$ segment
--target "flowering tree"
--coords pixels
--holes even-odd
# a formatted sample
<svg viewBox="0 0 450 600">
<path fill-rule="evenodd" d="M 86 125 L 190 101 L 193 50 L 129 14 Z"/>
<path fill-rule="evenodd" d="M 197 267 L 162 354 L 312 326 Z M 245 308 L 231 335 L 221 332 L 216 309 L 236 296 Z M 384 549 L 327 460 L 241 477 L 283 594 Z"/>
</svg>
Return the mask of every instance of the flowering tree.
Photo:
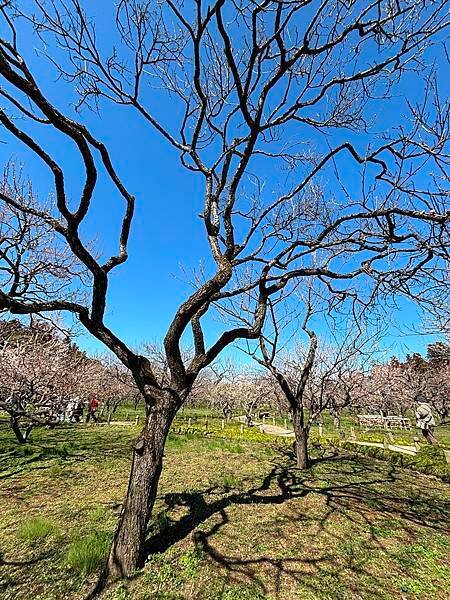
<svg viewBox="0 0 450 600">
<path fill-rule="evenodd" d="M 89 372 L 89 361 L 86 356 L 75 348 L 65 339 L 61 339 L 54 330 L 42 326 L 35 329 L 22 329 L 19 335 L 3 338 L 0 349 L 0 408 L 8 413 L 12 429 L 20 443 L 25 443 L 35 425 L 55 426 L 63 417 L 70 403 L 82 393 L 82 382 L 86 380 Z"/>
<path fill-rule="evenodd" d="M 424 386 L 423 390 L 428 400 L 443 422 L 448 419 L 450 412 L 450 344 L 439 342 L 428 345 L 427 358 L 427 364 L 428 366 L 424 380 Z"/>
<path fill-rule="evenodd" d="M 364 380 L 365 394 L 361 401 L 361 407 L 384 414 L 394 413 L 404 416 L 407 410 L 412 410 L 414 397 L 420 393 L 425 396 L 442 421 L 448 417 L 450 409 L 450 354 L 448 345 L 441 343 L 436 343 L 428 345 L 428 351 L 426 359 L 417 353 L 409 354 L 403 362 L 394 357 L 387 363 L 374 364 Z"/>
<path fill-rule="evenodd" d="M 363 410 L 382 415 L 394 414 L 404 416 L 407 410 L 411 408 L 413 398 L 418 391 L 418 380 L 417 375 L 410 364 L 402 364 L 394 356 L 389 362 L 373 364 L 370 370 L 366 375 L 364 379 L 364 386 L 365 392 L 359 403 L 359 410 Z"/>
<path fill-rule="evenodd" d="M 88 359 L 88 363 L 85 367 L 88 375 L 80 385 L 82 395 L 85 399 L 94 396 L 101 402 L 101 407 L 100 411 L 101 415 L 106 414 L 107 421 L 111 420 L 120 404 L 127 402 L 131 402 L 136 403 L 141 397 L 138 389 L 129 371 L 116 359 L 109 355 Z"/>
</svg>

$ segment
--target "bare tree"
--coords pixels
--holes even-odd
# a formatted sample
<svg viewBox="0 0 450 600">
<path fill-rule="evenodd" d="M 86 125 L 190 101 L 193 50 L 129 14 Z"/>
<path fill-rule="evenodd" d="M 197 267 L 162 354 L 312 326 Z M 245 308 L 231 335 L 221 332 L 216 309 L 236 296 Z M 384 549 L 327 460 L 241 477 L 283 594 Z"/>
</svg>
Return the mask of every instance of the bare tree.
<svg viewBox="0 0 450 600">
<path fill-rule="evenodd" d="M 74 283 L 83 279 L 84 269 L 82 264 L 66 245 L 60 243 L 57 238 L 58 222 L 47 215 L 52 208 L 51 203 L 40 205 L 34 193 L 31 183 L 24 180 L 21 172 L 14 163 L 9 163 L 4 169 L 0 183 L 0 288 L 11 297 L 17 297 L 29 301 L 37 301 L 72 296 L 77 292 Z"/>
<path fill-rule="evenodd" d="M 448 180 L 446 175 L 449 111 L 426 61 L 448 25 L 448 1 L 397 0 L 345 1 L 215 0 L 204 2 L 120 0 L 114 18 L 109 55 L 81 0 L 34 0 L 29 11 L 20 3 L 4 0 L 1 5 L 4 36 L 0 39 L 1 123 L 6 131 L 39 159 L 54 179 L 55 211 L 32 208 L 9 192 L 1 195 L 2 202 L 51 226 L 61 242 L 89 272 L 89 301 L 74 301 L 66 297 L 30 298 L 9 287 L 0 291 L 0 309 L 21 314 L 67 311 L 73 314 L 129 368 L 146 403 L 146 421 L 134 447 L 131 474 L 107 568 L 111 577 L 128 575 L 143 561 L 145 537 L 161 471 L 164 445 L 173 417 L 188 396 L 197 377 L 230 344 L 241 339 L 258 339 L 266 315 L 268 299 L 312 276 L 339 302 L 367 303 L 378 297 L 402 293 L 429 302 L 446 277 L 449 214 L 447 210 Z M 146 125 L 179 153 L 181 165 L 201 177 L 204 192 L 202 214 L 212 262 L 197 288 L 178 308 L 163 342 L 169 381 L 162 387 L 148 359 L 133 350 L 104 323 L 110 272 L 127 260 L 135 198 L 122 183 L 107 149 L 77 117 L 59 110 L 41 87 L 20 47 L 21 35 L 29 35 L 33 26 L 35 44 L 42 38 L 42 53 L 79 94 L 79 109 L 88 104 L 101 110 L 106 101 L 134 109 Z M 101 176 L 111 185 L 111 197 L 120 197 L 125 204 L 116 254 L 96 257 L 81 233 Z M 248 323 L 228 327 L 208 347 L 201 321 L 213 308 L 250 292 L 253 301 Z M 403 100 L 403 109 L 410 112 L 401 125 L 378 134 L 375 116 L 395 92 L 401 98 L 403 79 L 414 76 L 425 85 L 419 105 Z M 81 159 L 81 171 L 69 173 L 83 180 L 81 192 L 69 202 L 66 181 L 69 175 L 46 147 L 40 132 L 50 130 L 71 146 Z M 195 355 L 185 362 L 179 341 L 190 327 Z M 166 119 L 154 106 L 170 105 Z M 342 171 L 353 172 L 349 190 Z"/>
<path fill-rule="evenodd" d="M 237 375 L 237 370 L 229 359 L 222 364 L 214 365 L 208 370 L 204 371 L 202 384 L 197 392 L 191 393 L 191 402 L 195 405 L 200 405 L 207 406 L 213 410 L 217 410 L 221 412 L 224 419 L 228 421 L 232 417 L 233 411 L 237 409 L 235 394 L 235 383 Z"/>
<path fill-rule="evenodd" d="M 376 335 L 364 336 L 362 328 L 354 327 L 357 333 L 341 332 L 336 334 L 333 343 L 320 342 L 317 334 L 310 324 L 313 313 L 312 298 L 309 292 L 306 304 L 305 315 L 303 321 L 298 329 L 303 331 L 309 342 L 305 345 L 298 341 L 298 336 L 287 344 L 282 332 L 295 320 L 290 316 L 280 324 L 276 311 L 271 304 L 270 309 L 272 327 L 269 335 L 263 330 L 260 336 L 260 355 L 253 353 L 253 358 L 267 369 L 281 394 L 285 407 L 290 411 L 294 427 L 297 467 L 303 469 L 309 466 L 308 440 L 311 427 L 314 421 L 320 421 L 325 410 L 331 411 L 338 416 L 342 409 L 357 401 L 362 391 L 364 364 L 367 354 L 374 352 L 373 346 Z"/>
</svg>

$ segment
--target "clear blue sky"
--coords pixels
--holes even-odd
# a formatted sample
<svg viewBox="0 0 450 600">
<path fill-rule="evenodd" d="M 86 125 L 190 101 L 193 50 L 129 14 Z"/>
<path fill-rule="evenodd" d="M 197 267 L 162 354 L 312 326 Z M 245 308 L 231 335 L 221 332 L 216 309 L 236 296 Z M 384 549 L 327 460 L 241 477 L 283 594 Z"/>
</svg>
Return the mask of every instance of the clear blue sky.
<svg viewBox="0 0 450 600">
<path fill-rule="evenodd" d="M 129 260 L 113 272 L 108 296 L 107 323 L 125 341 L 134 346 L 146 341 L 161 341 L 178 306 L 191 289 L 188 282 L 192 270 L 203 264 L 210 265 L 209 250 L 206 242 L 202 220 L 197 215 L 202 209 L 203 179 L 180 166 L 178 155 L 158 134 L 144 124 L 131 109 L 104 104 L 99 115 L 85 110 L 75 117 L 86 123 L 98 138 L 106 143 L 118 171 L 129 190 L 136 195 L 137 203 L 129 250 Z M 96 248 L 105 253 L 116 251 L 115 244 L 111 246 L 111 240 L 116 240 L 122 206 L 121 199 L 111 192 L 111 187 L 102 181 L 96 193 L 90 215 L 83 232 L 87 239 L 94 239 Z M 33 67 L 36 78 L 53 103 L 69 114 L 73 114 L 74 93 L 69 84 L 56 80 L 56 73 L 46 59 L 36 54 L 36 43 L 28 31 L 18 44 Z M 36 192 L 43 199 L 51 189 L 51 179 L 39 160 L 2 131 L 0 135 L 0 158 L 5 162 L 12 157 L 23 164 L 25 174 L 32 180 Z M 418 325 L 418 313 L 412 305 L 402 301 L 391 332 L 384 342 L 394 352 L 404 354 L 407 350 L 422 351 L 432 338 L 428 336 L 405 335 L 409 326 Z M 49 131 L 40 138 L 64 166 L 73 192 L 79 189 L 79 160 L 65 138 Z M 397 125 L 402 117 L 400 109 L 402 99 L 394 100 L 382 106 L 382 114 L 378 114 L 378 125 L 382 130 Z M 91 336 L 83 335 L 78 344 L 91 351 L 103 349 Z M 401 90 L 412 99 L 418 95 L 417 80 L 410 78 Z M 171 118 L 171 105 L 161 103 L 153 108 L 166 120 Z M 211 339 L 220 328 L 219 324 L 208 320 L 206 333 Z M 330 136 L 332 146 L 351 136 L 343 131 Z M 107 10 L 100 21 L 100 33 L 107 39 L 110 30 L 106 24 Z M 322 144 L 317 134 L 311 132 L 311 143 Z M 344 180 L 347 176 L 345 159 L 342 163 Z M 269 179 L 276 174 L 266 173 Z"/>
</svg>

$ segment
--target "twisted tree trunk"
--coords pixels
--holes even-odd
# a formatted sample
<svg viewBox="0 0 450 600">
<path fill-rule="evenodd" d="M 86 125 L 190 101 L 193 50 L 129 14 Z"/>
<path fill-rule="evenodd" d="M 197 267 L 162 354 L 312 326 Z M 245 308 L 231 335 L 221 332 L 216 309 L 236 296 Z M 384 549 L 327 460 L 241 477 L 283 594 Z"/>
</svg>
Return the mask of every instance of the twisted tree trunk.
<svg viewBox="0 0 450 600">
<path fill-rule="evenodd" d="M 13 416 L 10 417 L 10 422 L 11 428 L 20 444 L 25 444 L 28 436 L 24 436 L 20 428 L 19 423 L 17 418 Z"/>
<path fill-rule="evenodd" d="M 107 571 L 107 577 L 112 580 L 129 576 L 143 565 L 147 527 L 155 500 L 162 467 L 164 447 L 171 424 L 176 413 L 176 405 L 172 397 L 168 394 L 162 400 L 160 396 L 156 402 L 150 401 L 145 424 L 134 446 L 132 465 L 128 487 L 108 560 Z"/>
</svg>

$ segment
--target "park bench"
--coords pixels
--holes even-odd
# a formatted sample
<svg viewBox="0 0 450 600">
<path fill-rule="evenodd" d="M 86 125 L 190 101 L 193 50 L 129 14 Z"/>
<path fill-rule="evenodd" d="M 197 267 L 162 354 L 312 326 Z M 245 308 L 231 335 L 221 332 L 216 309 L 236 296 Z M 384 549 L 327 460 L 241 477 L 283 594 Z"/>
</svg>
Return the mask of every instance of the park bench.
<svg viewBox="0 0 450 600">
<path fill-rule="evenodd" d="M 359 425 L 366 428 L 381 427 L 391 429 L 391 428 L 410 429 L 411 425 L 410 419 L 404 417 L 393 415 L 384 416 L 380 415 L 374 415 L 368 414 L 366 415 L 357 415 Z"/>
<path fill-rule="evenodd" d="M 410 429 L 411 427 L 410 419 L 399 416 L 384 416 L 385 423 L 388 428 Z"/>
</svg>

